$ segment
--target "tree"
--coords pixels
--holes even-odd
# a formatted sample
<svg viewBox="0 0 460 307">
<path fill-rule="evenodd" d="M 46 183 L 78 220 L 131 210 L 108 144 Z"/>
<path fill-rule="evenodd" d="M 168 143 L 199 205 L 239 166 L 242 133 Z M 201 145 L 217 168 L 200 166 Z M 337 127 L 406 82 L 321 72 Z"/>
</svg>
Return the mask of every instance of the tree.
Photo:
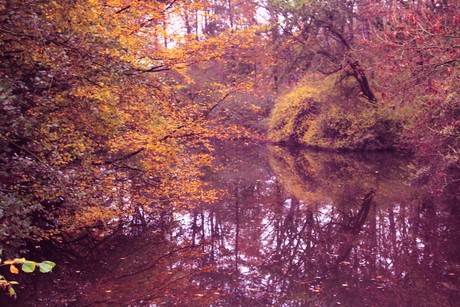
<svg viewBox="0 0 460 307">
<path fill-rule="evenodd" d="M 389 107 L 379 103 L 373 82 L 378 80 L 374 74 L 379 54 L 374 54 L 369 47 L 372 38 L 370 24 L 374 17 L 369 12 L 369 4 L 362 1 L 296 1 L 282 2 L 272 1 L 267 3 L 267 7 L 272 17 L 272 38 L 280 60 L 275 72 L 275 81 L 284 79 L 285 89 L 280 94 L 270 118 L 270 126 L 269 139 L 276 142 L 298 143 L 316 147 L 338 150 L 383 150 L 394 148 L 398 144 L 401 126 L 396 116 L 388 111 Z"/>
<path fill-rule="evenodd" d="M 123 1 L 46 1 L 30 3 L 19 0 L 12 0 L 0 5 L 0 59 L 0 91 L 2 98 L 0 138 L 1 176 L 0 197 L 2 201 L 1 230 L 5 252 L 14 255 L 22 248 L 25 239 L 38 241 L 53 238 L 50 242 L 57 245 L 91 234 L 106 235 L 129 223 L 138 215 L 154 215 L 191 206 L 195 200 L 205 201 L 215 199 L 213 190 L 204 190 L 200 177 L 202 168 L 210 164 L 210 157 L 202 150 L 210 136 L 227 137 L 210 115 L 217 106 L 225 101 L 228 93 L 213 94 L 212 98 L 199 103 L 180 93 L 180 89 L 185 83 L 184 66 L 204 62 L 211 57 L 225 53 L 222 49 L 232 37 L 222 37 L 204 41 L 190 53 L 187 35 L 183 38 L 168 32 L 168 14 L 176 14 L 179 9 L 175 2 Z M 176 48 L 165 48 L 165 41 L 175 40 Z"/>
<path fill-rule="evenodd" d="M 273 25 L 272 36 L 282 62 L 286 67 L 281 75 L 290 75 L 294 73 L 310 71 L 328 74 L 340 73 L 342 79 L 352 77 L 357 87 L 356 91 L 364 97 L 371 103 L 375 103 L 377 99 L 370 83 L 368 70 L 371 60 L 362 45 L 358 44 L 359 38 L 364 33 L 364 41 L 369 39 L 368 19 L 363 15 L 363 6 L 362 1 L 311 1 L 268 1 L 266 7 L 270 14 Z"/>
<path fill-rule="evenodd" d="M 456 15 L 458 4 L 454 1 L 414 1 L 410 2 L 398 1 L 384 1 L 378 4 L 370 5 L 375 18 L 371 26 L 374 39 L 371 44 L 372 48 L 382 54 L 378 67 L 379 85 L 376 89 L 381 92 L 383 103 L 391 105 L 401 117 L 406 129 L 407 147 L 412 150 L 430 151 L 430 147 L 437 152 L 441 150 L 456 155 L 458 128 L 458 109 L 454 98 L 457 94 L 458 58 L 459 51 L 458 40 L 459 21 Z"/>
<path fill-rule="evenodd" d="M 182 9 L 178 14 L 184 23 L 178 23 L 174 26 L 182 29 L 189 34 L 175 42 L 184 52 L 183 59 L 187 59 L 183 68 L 182 73 L 186 80 L 180 91 L 185 100 L 189 99 L 192 103 L 207 107 L 211 105 L 213 111 L 209 117 L 213 119 L 220 118 L 230 126 L 238 126 L 248 128 L 252 130 L 262 130 L 261 122 L 268 114 L 271 102 L 270 81 L 270 70 L 273 63 L 273 58 L 264 33 L 264 27 L 255 18 L 257 6 L 251 2 L 215 1 L 198 5 L 186 2 L 182 4 Z M 225 95 L 225 103 L 214 105 L 214 101 L 219 101 Z M 193 28 L 190 20 L 191 16 L 196 16 Z"/>
<path fill-rule="evenodd" d="M 459 7 L 455 1 L 323 1 L 302 1 L 278 2 L 274 1 L 266 3 L 273 22 L 272 37 L 280 57 L 288 60 L 277 67 L 277 74 L 285 75 L 296 83 L 306 74 L 313 76 L 314 71 L 335 76 L 336 92 L 342 91 L 342 97 L 325 103 L 323 97 L 316 103 L 336 106 L 316 117 L 324 117 L 327 127 L 337 131 L 335 142 L 350 137 L 349 130 L 373 134 L 368 125 L 361 125 L 360 121 L 367 118 L 368 114 L 375 113 L 373 120 L 390 133 L 378 133 L 377 139 L 391 139 L 395 148 L 434 154 L 441 152 L 452 161 L 456 161 L 458 142 L 458 111 L 455 103 L 458 60 L 458 19 L 455 14 Z M 328 143 L 326 130 L 320 125 L 308 125 L 320 131 L 319 140 Z M 365 106 L 359 97 L 365 98 L 369 106 Z M 341 122 L 343 127 L 334 127 L 334 122 Z M 361 146 L 347 146 L 356 150 Z M 330 114 L 339 109 L 338 115 Z M 314 136 L 319 133 L 310 131 Z"/>
</svg>

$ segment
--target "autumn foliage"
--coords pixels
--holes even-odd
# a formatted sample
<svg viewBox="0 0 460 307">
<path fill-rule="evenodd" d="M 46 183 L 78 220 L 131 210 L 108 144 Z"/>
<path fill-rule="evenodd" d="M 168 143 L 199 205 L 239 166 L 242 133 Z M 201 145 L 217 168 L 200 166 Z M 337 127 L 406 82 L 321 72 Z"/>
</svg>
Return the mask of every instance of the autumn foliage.
<svg viewBox="0 0 460 307">
<path fill-rule="evenodd" d="M 43 254 L 73 250 L 65 256 L 72 260 L 80 259 L 88 247 L 95 249 L 112 237 L 135 233 L 136 227 L 147 227 L 156 234 L 165 250 L 154 255 L 160 260 L 170 249 L 183 251 L 193 265 L 189 276 L 201 276 L 194 257 L 200 254 L 193 241 L 170 245 L 163 227 L 172 222 L 174 214 L 187 213 L 197 218 L 196 206 L 217 202 L 219 192 L 203 180 L 204 171 L 213 167 L 212 154 L 214 141 L 251 137 L 264 139 L 263 131 L 269 130 L 268 139 L 277 143 L 306 145 L 322 149 L 364 151 L 395 149 L 442 157 L 446 166 L 455 167 L 460 157 L 460 128 L 458 98 L 460 20 L 457 1 L 372 1 L 352 0 L 313 1 L 309 0 L 221 1 L 44 0 L 40 1 L 8 0 L 0 3 L 0 246 L 9 259 L 22 259 L 20 254 L 42 249 Z M 153 266 L 166 281 L 168 274 Z M 148 274 L 136 267 L 142 277 L 148 279 Z"/>
<path fill-rule="evenodd" d="M 279 20 L 274 26 L 277 51 L 291 64 L 285 66 L 279 78 L 295 86 L 288 91 L 283 92 L 271 119 L 272 127 L 283 127 L 277 115 L 292 95 L 300 96 L 305 87 L 305 81 L 300 81 L 306 73 L 309 78 L 321 83 L 322 75 L 328 75 L 329 80 L 320 85 L 311 85 L 317 93 L 322 92 L 314 100 L 319 107 L 316 114 L 308 111 L 304 120 L 298 120 L 304 126 L 296 125 L 291 119 L 290 124 L 295 126 L 295 133 L 311 135 L 298 139 L 298 143 L 332 149 L 344 149 L 359 150 L 366 149 L 358 139 L 366 138 L 373 144 L 368 150 L 392 148 L 425 152 L 430 147 L 437 152 L 457 143 L 456 89 L 458 48 L 457 43 L 458 19 L 455 15 L 459 5 L 454 1 L 339 1 L 294 1 L 283 4 L 273 1 L 271 6 L 274 20 Z M 286 137 L 279 138 L 277 128 L 272 128 L 270 138 L 275 141 L 293 141 Z M 305 124 L 310 121 L 309 129 L 305 131 Z M 444 154 L 456 153 L 450 149 Z M 318 118 L 312 123 L 311 116 Z M 325 85 L 330 88 L 324 92 Z"/>
<path fill-rule="evenodd" d="M 231 80 L 207 80 L 197 87 L 190 68 L 199 69 L 202 63 L 224 66 L 242 54 L 238 50 L 246 50 L 250 59 L 252 49 L 259 47 L 255 30 L 222 29 L 210 37 L 199 37 L 175 27 L 184 10 L 206 8 L 201 4 L 148 1 L 46 1 L 32 2 L 17 0 L 0 3 L 0 94 L 2 98 L 0 138 L 0 197 L 2 204 L 0 232 L 4 251 L 14 254 L 22 247 L 24 240 L 40 241 L 49 239 L 59 245 L 87 234 L 107 235 L 139 218 L 149 223 L 148 218 L 192 207 L 198 202 L 213 201 L 215 192 L 203 188 L 202 169 L 211 163 L 205 150 L 211 137 L 227 138 L 241 136 L 244 131 L 233 125 L 222 129 L 219 123 L 223 117 L 213 115 L 239 91 L 249 91 L 256 77 L 256 70 L 236 72 Z"/>
</svg>

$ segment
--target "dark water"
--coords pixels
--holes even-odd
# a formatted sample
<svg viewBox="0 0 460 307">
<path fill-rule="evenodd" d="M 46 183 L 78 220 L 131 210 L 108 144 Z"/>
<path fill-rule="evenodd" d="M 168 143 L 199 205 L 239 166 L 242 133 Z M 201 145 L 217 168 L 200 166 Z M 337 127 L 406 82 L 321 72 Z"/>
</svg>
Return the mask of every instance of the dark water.
<svg viewBox="0 0 460 307">
<path fill-rule="evenodd" d="M 125 230 L 92 246 L 74 244 L 72 253 L 61 251 L 68 259 L 54 274 L 20 281 L 24 288 L 15 302 L 5 302 L 5 306 L 269 306 L 460 306 L 460 223 L 458 170 L 433 159 L 417 160 L 394 153 L 366 154 L 336 154 L 282 147 L 267 147 L 256 145 L 221 144 L 216 152 L 216 162 L 226 168 L 208 174 L 205 178 L 215 188 L 223 191 L 220 199 L 208 204 L 194 203 L 195 209 L 159 217 L 147 227 Z"/>
</svg>

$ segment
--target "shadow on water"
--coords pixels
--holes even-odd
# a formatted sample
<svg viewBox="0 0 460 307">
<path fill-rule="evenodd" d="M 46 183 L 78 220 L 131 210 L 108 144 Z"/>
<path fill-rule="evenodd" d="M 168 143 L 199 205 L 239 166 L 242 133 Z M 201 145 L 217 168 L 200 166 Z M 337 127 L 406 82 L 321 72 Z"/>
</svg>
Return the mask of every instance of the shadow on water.
<svg viewBox="0 0 460 307">
<path fill-rule="evenodd" d="M 79 245 L 78 255 L 51 275 L 24 279 L 19 282 L 25 286 L 17 301 L 3 304 L 13 306 L 457 306 L 460 299 L 460 223 L 458 211 L 458 187 L 456 182 L 440 182 L 447 192 L 438 193 L 439 181 L 435 175 L 436 169 L 425 166 L 427 161 L 421 162 L 397 153 L 336 154 L 286 147 L 267 147 L 255 144 L 236 144 L 222 143 L 215 147 L 217 169 L 204 176 L 214 189 L 222 190 L 221 197 L 212 204 L 197 204 L 189 211 L 161 217 L 155 227 L 147 227 L 135 232 L 124 231 L 109 238 L 95 250 Z"/>
</svg>

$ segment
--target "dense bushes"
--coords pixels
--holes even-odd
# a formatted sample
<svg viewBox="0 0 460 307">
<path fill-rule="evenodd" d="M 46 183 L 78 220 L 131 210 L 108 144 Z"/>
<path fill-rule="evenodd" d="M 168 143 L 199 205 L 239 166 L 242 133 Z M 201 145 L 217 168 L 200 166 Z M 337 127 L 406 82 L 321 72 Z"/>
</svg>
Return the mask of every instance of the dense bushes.
<svg viewBox="0 0 460 307">
<path fill-rule="evenodd" d="M 402 129 L 401 125 L 391 112 L 387 112 L 386 108 L 378 108 L 364 99 L 347 93 L 352 92 L 353 84 L 342 82 L 337 82 L 337 75 L 331 75 L 326 77 L 318 75 L 308 75 L 293 89 L 279 98 L 270 118 L 270 126 L 269 139 L 274 142 L 300 144 L 315 147 L 337 150 L 354 150 L 361 151 L 384 150 L 393 148 L 399 140 L 399 135 Z"/>
</svg>

